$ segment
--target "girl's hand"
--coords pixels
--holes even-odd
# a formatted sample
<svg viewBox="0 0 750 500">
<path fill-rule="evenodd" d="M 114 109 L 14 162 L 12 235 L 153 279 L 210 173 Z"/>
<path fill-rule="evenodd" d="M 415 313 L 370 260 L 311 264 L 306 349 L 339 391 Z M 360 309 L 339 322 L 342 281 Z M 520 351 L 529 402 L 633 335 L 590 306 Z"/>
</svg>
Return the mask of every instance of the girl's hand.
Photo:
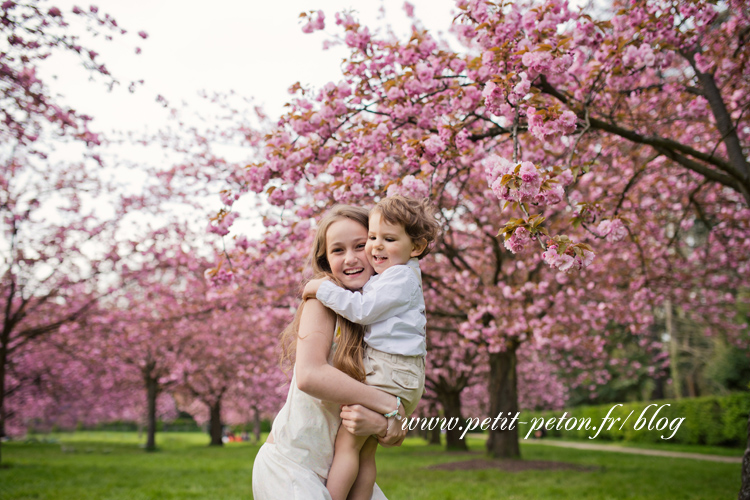
<svg viewBox="0 0 750 500">
<path fill-rule="evenodd" d="M 385 436 L 387 424 L 385 418 L 381 415 L 363 406 L 355 404 L 356 405 L 342 405 L 340 415 L 342 419 L 342 424 L 351 434 L 359 436 L 367 436 L 372 435 Z"/>
</svg>

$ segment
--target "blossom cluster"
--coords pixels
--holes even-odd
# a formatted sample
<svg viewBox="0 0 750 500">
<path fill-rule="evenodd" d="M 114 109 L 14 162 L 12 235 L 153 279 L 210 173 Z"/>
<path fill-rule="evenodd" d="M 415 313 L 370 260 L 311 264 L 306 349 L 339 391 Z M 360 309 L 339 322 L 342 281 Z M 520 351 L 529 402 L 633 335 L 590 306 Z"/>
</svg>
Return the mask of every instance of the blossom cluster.
<svg viewBox="0 0 750 500">
<path fill-rule="evenodd" d="M 552 267 L 561 271 L 568 273 L 574 271 L 580 270 L 591 265 L 595 256 L 594 252 L 583 248 L 579 253 L 574 251 L 569 247 L 566 251 L 561 251 L 561 247 L 552 243 L 542 255 L 545 262 Z"/>
<path fill-rule="evenodd" d="M 522 203 L 534 201 L 539 193 L 542 182 L 542 177 L 534 164 L 527 161 L 515 164 L 504 158 L 495 155 L 488 158 L 485 162 L 485 172 L 491 189 L 499 199 L 509 201 Z"/>
</svg>

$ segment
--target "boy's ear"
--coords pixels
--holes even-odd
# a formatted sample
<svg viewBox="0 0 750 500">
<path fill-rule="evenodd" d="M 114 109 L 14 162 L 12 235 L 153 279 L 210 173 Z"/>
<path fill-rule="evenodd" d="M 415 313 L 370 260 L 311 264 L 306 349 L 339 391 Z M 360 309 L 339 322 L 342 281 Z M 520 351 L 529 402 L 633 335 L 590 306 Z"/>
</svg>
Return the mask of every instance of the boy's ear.
<svg viewBox="0 0 750 500">
<path fill-rule="evenodd" d="M 410 255 L 412 257 L 417 257 L 424 251 L 428 244 L 426 240 L 425 239 L 421 239 L 414 242 L 412 243 L 412 247 L 413 247 L 412 251 Z"/>
</svg>

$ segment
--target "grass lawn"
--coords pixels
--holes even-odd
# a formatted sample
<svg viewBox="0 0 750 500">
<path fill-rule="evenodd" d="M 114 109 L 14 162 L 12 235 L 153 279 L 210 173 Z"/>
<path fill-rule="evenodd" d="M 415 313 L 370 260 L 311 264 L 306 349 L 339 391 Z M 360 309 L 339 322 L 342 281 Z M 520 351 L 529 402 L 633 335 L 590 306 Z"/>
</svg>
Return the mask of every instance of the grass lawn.
<svg viewBox="0 0 750 500">
<path fill-rule="evenodd" d="M 251 499 L 251 467 L 259 446 L 242 443 L 230 443 L 222 448 L 209 448 L 207 435 L 195 433 L 162 433 L 156 436 L 160 452 L 146 453 L 140 447 L 136 433 L 79 432 L 44 437 L 57 439 L 58 443 L 3 443 L 3 461 L 11 467 L 0 470 L 0 497 L 4 499 L 178 499 L 188 498 L 231 499 Z M 426 446 L 420 438 L 408 439 L 401 448 L 378 451 L 378 482 L 391 500 L 408 499 L 556 499 L 735 499 L 740 485 L 740 465 L 689 460 L 588 451 L 522 444 L 522 455 L 529 460 L 547 460 L 593 467 L 590 471 L 542 471 L 534 470 L 512 473 L 496 469 L 447 471 L 427 468 L 436 464 L 483 458 L 483 439 L 469 438 L 469 445 L 473 453 L 447 453 L 437 446 Z"/>
</svg>

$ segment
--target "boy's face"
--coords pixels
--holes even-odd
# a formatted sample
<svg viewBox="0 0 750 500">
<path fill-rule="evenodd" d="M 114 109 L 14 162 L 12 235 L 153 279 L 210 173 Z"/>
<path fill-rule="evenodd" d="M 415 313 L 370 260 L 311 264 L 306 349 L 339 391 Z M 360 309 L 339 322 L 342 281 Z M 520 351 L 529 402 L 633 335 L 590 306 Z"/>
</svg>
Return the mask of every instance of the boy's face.
<svg viewBox="0 0 750 500">
<path fill-rule="evenodd" d="M 391 224 L 382 219 L 380 213 L 374 211 L 369 218 L 369 226 L 368 237 L 365 249 L 369 262 L 377 273 L 381 273 L 392 266 L 406 264 L 410 258 L 418 256 L 421 251 L 406 233 L 404 227 L 399 224 Z"/>
</svg>

